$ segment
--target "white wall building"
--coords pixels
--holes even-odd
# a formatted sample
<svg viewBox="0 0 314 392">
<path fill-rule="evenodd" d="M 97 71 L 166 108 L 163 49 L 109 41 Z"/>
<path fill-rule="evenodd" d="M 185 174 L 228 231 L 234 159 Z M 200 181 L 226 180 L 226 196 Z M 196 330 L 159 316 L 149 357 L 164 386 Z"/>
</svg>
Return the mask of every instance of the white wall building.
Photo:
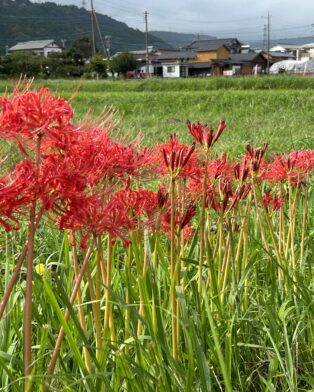
<svg viewBox="0 0 314 392">
<path fill-rule="evenodd" d="M 38 41 L 33 41 L 21 42 L 12 47 L 8 49 L 9 53 L 20 52 L 30 52 L 39 55 L 47 57 L 49 53 L 61 53 L 63 49 L 61 45 L 60 45 L 54 40 L 42 40 Z"/>
</svg>

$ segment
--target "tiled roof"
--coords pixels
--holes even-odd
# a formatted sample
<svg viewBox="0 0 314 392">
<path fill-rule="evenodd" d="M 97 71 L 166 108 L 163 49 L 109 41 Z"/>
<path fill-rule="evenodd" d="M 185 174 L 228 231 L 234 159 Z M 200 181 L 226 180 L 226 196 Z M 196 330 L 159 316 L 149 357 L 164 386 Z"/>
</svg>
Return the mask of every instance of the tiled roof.
<svg viewBox="0 0 314 392">
<path fill-rule="evenodd" d="M 159 60 L 182 59 L 193 59 L 197 57 L 196 53 L 192 51 L 174 51 L 176 52 L 164 53 L 160 54 L 158 57 Z"/>
<path fill-rule="evenodd" d="M 279 58 L 281 57 L 294 59 L 295 57 L 295 55 L 287 53 L 281 52 L 277 52 L 271 51 L 269 52 L 271 57 L 279 57 Z M 268 53 L 266 52 L 265 52 L 266 54 Z"/>
<path fill-rule="evenodd" d="M 220 39 L 199 40 L 198 40 L 191 43 L 187 48 L 193 49 L 199 51 L 214 51 L 218 49 L 222 46 L 224 46 L 228 48 L 234 45 L 234 44 L 238 45 L 242 45 L 241 44 L 236 38 L 222 38 Z"/>
<path fill-rule="evenodd" d="M 239 61 L 240 62 L 250 62 L 255 61 L 253 60 L 261 54 L 259 53 L 254 52 L 250 52 L 248 53 L 230 54 L 229 56 L 230 60 L 231 60 L 235 62 Z"/>
</svg>

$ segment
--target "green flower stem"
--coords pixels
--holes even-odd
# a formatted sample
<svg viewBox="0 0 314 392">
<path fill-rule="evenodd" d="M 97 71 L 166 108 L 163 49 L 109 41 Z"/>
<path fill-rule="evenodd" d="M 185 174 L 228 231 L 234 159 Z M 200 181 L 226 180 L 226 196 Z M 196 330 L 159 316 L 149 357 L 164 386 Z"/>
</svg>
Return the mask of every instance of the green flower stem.
<svg viewBox="0 0 314 392">
<path fill-rule="evenodd" d="M 107 266 L 106 270 L 107 276 L 106 284 L 105 305 L 104 329 L 104 339 L 106 340 L 108 334 L 109 328 L 110 310 L 111 306 L 110 301 L 111 277 L 112 265 L 112 239 L 110 234 L 108 234 L 107 243 Z"/>
<path fill-rule="evenodd" d="M 257 212 L 258 210 L 258 205 L 257 201 L 260 200 L 262 201 L 262 205 L 265 213 L 265 216 L 267 224 L 270 234 L 273 245 L 278 268 L 278 278 L 281 279 L 282 277 L 282 262 L 281 257 L 279 253 L 278 243 L 276 239 L 274 231 L 272 222 L 268 212 L 267 207 L 266 207 L 262 197 L 261 192 L 259 185 L 255 183 L 254 178 L 253 179 L 253 191 L 255 200 L 256 208 Z"/>
<path fill-rule="evenodd" d="M 45 380 L 45 384 L 43 388 L 43 392 L 47 392 L 51 381 L 51 377 L 54 372 L 62 342 L 64 337 L 65 330 L 62 326 L 59 331 L 59 332 L 52 356 L 50 362 L 47 373 L 47 379 Z M 85 254 L 81 269 L 77 278 L 71 295 L 70 300 L 71 305 L 73 304 L 76 298 L 79 289 L 88 264 L 94 242 L 92 241 Z M 67 322 L 70 316 L 68 309 L 65 313 L 64 317 Z"/>
<path fill-rule="evenodd" d="M 27 241 L 23 248 L 11 277 L 1 301 L 0 306 L 0 320 L 2 319 L 5 309 L 13 289 L 18 279 L 20 271 L 27 253 L 28 247 L 28 239 Z M 39 225 L 41 219 L 44 211 L 44 207 L 42 206 L 41 206 L 37 214 L 35 225 L 35 231 Z"/>
<path fill-rule="evenodd" d="M 170 193 L 171 215 L 171 220 L 170 224 L 171 226 L 170 255 L 170 271 L 171 289 L 170 296 L 171 300 L 172 316 L 172 355 L 175 361 L 178 361 L 178 348 L 177 325 L 177 304 L 175 282 L 176 278 L 175 269 L 176 264 L 175 245 L 175 178 L 172 177 L 170 184 Z"/>
<path fill-rule="evenodd" d="M 301 267 L 304 263 L 304 255 L 305 239 L 305 235 L 307 222 L 308 206 L 308 202 L 309 182 L 309 171 L 306 176 L 306 181 L 304 199 L 303 205 L 302 224 L 301 242 L 300 257 L 300 261 Z"/>
<path fill-rule="evenodd" d="M 31 353 L 32 347 L 32 295 L 33 273 L 34 246 L 34 242 L 36 229 L 36 211 L 37 201 L 35 200 L 31 203 L 29 218 L 28 243 L 27 250 L 26 280 L 25 308 L 24 327 L 24 366 L 25 386 L 25 390 L 28 390 L 31 382 L 29 377 L 32 372 L 31 365 L 32 357 Z M 37 137 L 35 155 L 35 174 L 38 179 L 40 158 L 40 150 L 42 135 L 38 135 Z"/>
<path fill-rule="evenodd" d="M 97 359 L 99 359 L 101 355 L 102 341 L 101 330 L 100 309 L 100 298 L 101 297 L 97 298 L 93 283 L 93 281 L 89 265 L 87 265 L 86 269 L 86 273 L 87 277 L 90 296 L 92 303 L 92 307 L 95 324 L 96 340 L 96 355 Z"/>
<path fill-rule="evenodd" d="M 200 225 L 199 223 L 200 231 L 200 238 L 199 259 L 198 282 L 198 291 L 201 295 L 202 290 L 203 270 L 203 251 L 205 243 L 205 220 L 206 198 L 207 183 L 208 175 L 208 170 L 209 154 L 207 151 L 204 167 L 205 172 L 202 187 L 201 211 L 200 214 Z"/>
<path fill-rule="evenodd" d="M 82 294 L 80 286 L 79 286 L 77 294 L 77 298 L 79 317 L 80 324 L 82 328 L 82 329 L 86 334 L 86 325 L 83 306 L 82 298 Z M 75 276 L 75 280 L 77 280 L 79 275 L 79 265 L 78 261 L 76 245 L 74 241 L 73 240 L 72 246 L 72 250 L 73 264 Z M 83 348 L 83 352 L 85 364 L 87 369 L 89 373 L 92 373 L 92 368 L 90 356 L 89 352 L 85 346 Z"/>
</svg>

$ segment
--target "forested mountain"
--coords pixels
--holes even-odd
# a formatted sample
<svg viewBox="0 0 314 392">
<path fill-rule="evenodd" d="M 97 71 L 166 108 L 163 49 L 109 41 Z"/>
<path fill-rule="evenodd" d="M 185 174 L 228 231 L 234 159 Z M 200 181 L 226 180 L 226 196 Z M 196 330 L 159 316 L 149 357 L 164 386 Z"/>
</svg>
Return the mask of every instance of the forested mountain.
<svg viewBox="0 0 314 392">
<path fill-rule="evenodd" d="M 0 53 L 4 54 L 6 46 L 10 47 L 19 42 L 34 40 L 54 39 L 58 41 L 65 40 L 67 46 L 77 39 L 83 37 L 91 37 L 91 17 L 90 12 L 83 8 L 79 8 L 75 6 L 63 6 L 50 2 L 38 4 L 33 3 L 28 0 L 0 0 Z M 97 14 L 97 17 L 102 36 L 108 35 L 111 36 L 111 53 L 126 49 L 130 50 L 143 49 L 145 45 L 145 35 L 141 30 L 129 28 L 126 24 L 115 20 L 105 15 Z M 170 47 L 166 43 L 150 34 L 149 33 L 148 44 L 157 47 Z M 96 34 L 97 48 L 101 47 L 98 34 Z"/>
</svg>

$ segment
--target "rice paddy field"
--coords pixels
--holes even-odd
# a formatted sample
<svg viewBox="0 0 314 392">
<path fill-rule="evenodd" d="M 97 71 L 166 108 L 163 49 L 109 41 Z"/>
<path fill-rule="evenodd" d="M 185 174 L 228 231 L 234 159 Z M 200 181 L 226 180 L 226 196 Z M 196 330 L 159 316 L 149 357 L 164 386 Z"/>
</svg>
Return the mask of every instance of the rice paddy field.
<svg viewBox="0 0 314 392">
<path fill-rule="evenodd" d="M 143 136 L 144 145 L 165 141 L 171 133 L 177 132 L 185 143 L 188 139 L 186 128 L 186 120 L 207 122 L 212 125 L 224 117 L 228 125 L 228 132 L 223 136 L 218 149 L 227 151 L 233 155 L 243 152 L 243 146 L 249 142 L 257 146 L 266 140 L 273 152 L 286 152 L 292 149 L 302 149 L 314 146 L 313 124 L 314 120 L 314 78 L 310 77 L 277 76 L 266 78 L 255 78 L 251 77 L 232 79 L 224 78 L 176 80 L 118 81 L 60 81 L 56 80 L 36 82 L 35 85 L 45 85 L 62 97 L 69 98 L 74 95 L 72 103 L 75 110 L 75 121 L 82 119 L 90 108 L 97 116 L 104 108 L 113 107 L 118 111 L 123 132 L 130 131 L 134 137 L 140 132 Z M 0 91 L 4 91 L 13 83 L 0 81 Z"/>
<path fill-rule="evenodd" d="M 1 140 L 0 179 L 0 391 L 135 391 L 207 391 L 276 392 L 314 391 L 314 198 L 313 179 L 314 157 L 314 77 L 279 76 L 259 78 L 125 81 L 36 81 L 12 92 L 16 82 L 0 81 L 0 136 Z"/>
</svg>

